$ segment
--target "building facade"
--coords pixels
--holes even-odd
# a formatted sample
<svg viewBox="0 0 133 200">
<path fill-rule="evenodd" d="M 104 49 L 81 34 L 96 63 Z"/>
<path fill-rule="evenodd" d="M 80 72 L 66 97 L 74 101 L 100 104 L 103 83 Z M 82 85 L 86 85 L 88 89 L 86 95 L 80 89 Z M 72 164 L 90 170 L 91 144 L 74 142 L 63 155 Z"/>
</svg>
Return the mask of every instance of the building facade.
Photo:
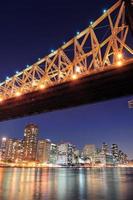
<svg viewBox="0 0 133 200">
<path fill-rule="evenodd" d="M 50 140 L 38 140 L 37 146 L 37 150 L 36 159 L 38 162 L 45 163 L 49 163 L 50 152 L 51 142 Z"/>
<path fill-rule="evenodd" d="M 34 161 L 36 160 L 37 146 L 38 136 L 39 130 L 37 125 L 33 124 L 29 124 L 25 127 L 24 132 L 23 146 L 24 150 L 24 160 L 27 161 Z"/>
<path fill-rule="evenodd" d="M 58 163 L 57 162 L 57 154 L 58 152 L 57 151 L 58 149 L 56 144 L 52 143 L 51 142 L 50 149 L 50 154 L 49 159 L 49 163 L 54 164 Z"/>
<path fill-rule="evenodd" d="M 62 143 L 58 145 L 58 153 L 57 160 L 57 164 L 66 166 L 70 166 L 73 165 L 74 161 L 74 156 L 75 146 L 73 144 L 69 143 Z"/>
<path fill-rule="evenodd" d="M 4 138 L 1 139 L 0 144 L 0 161 L 6 161 L 6 152 L 8 139 L 4 137 Z"/>
</svg>

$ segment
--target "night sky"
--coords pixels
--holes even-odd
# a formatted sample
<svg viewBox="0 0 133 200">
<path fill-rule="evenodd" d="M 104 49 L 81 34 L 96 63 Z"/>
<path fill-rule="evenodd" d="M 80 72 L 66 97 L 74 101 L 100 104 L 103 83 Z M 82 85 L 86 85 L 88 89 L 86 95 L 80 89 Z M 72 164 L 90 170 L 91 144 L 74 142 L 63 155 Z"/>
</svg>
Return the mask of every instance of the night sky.
<svg viewBox="0 0 133 200">
<path fill-rule="evenodd" d="M 13 0 L 11 1 L 2 1 L 0 5 L 0 81 L 5 80 L 6 76 L 11 76 L 18 70 L 24 69 L 27 64 L 33 64 L 39 58 L 41 58 L 49 53 L 51 49 L 56 49 L 65 41 L 67 41 L 76 34 L 77 31 L 81 31 L 88 26 L 91 20 L 95 20 L 102 14 L 102 10 L 110 7 L 116 1 L 112 0 L 99 0 L 101 1 L 93 0 L 94 1 L 84 0 L 80 1 L 74 0 L 51 0 L 47 1 L 35 0 L 29 0 L 17 1 Z M 10 137 L 17 137 L 22 138 L 24 126 L 28 123 L 32 122 L 38 124 L 40 131 L 40 138 L 48 138 L 55 142 L 64 141 L 69 141 L 75 144 L 79 147 L 82 148 L 84 144 L 94 143 L 99 147 L 104 141 L 110 144 L 117 143 L 123 151 L 127 153 L 131 159 L 133 156 L 133 109 L 128 109 L 127 101 L 132 98 L 130 97 L 124 98 L 75 108 L 38 115 L 0 123 L 0 133 L 1 137 L 5 136 Z M 129 40 L 133 45 L 133 40 L 130 36 Z"/>
</svg>

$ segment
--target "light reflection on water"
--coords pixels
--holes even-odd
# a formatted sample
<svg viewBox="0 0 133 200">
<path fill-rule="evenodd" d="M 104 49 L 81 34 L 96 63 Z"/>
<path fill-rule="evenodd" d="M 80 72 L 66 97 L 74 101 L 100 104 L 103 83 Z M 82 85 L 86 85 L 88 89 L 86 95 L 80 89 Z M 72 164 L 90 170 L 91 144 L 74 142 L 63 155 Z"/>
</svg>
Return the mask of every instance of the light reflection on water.
<svg viewBox="0 0 133 200">
<path fill-rule="evenodd" d="M 0 168 L 0 200 L 133 200 L 133 169 L 129 168 L 118 168 L 112 169 L 114 168 L 100 169 L 67 169 L 63 168 L 57 169 L 50 169 L 18 168 Z"/>
</svg>

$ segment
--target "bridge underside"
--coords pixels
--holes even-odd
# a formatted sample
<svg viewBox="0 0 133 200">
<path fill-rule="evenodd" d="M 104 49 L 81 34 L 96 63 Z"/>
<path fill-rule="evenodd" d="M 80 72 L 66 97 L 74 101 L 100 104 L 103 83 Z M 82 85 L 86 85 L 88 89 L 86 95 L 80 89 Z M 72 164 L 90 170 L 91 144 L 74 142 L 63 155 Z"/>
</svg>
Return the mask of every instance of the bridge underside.
<svg viewBox="0 0 133 200">
<path fill-rule="evenodd" d="M 99 74 L 94 74 L 82 78 L 49 88 L 44 90 L 38 91 L 15 98 L 1 102 L 0 109 L 0 121 L 8 120 L 40 113 L 44 112 L 48 112 L 61 109 L 73 107 L 85 104 L 89 104 L 97 102 L 104 101 L 115 98 L 118 98 L 124 96 L 128 96 L 133 94 L 133 63 L 131 63 L 119 68 L 111 69 L 107 71 L 98 73 Z"/>
</svg>

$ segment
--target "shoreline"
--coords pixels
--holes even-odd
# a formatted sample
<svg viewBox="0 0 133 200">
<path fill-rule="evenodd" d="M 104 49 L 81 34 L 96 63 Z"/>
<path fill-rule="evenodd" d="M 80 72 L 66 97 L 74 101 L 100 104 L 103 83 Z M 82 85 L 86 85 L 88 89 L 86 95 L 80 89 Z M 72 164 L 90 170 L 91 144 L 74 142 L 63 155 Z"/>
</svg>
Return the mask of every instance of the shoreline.
<svg viewBox="0 0 133 200">
<path fill-rule="evenodd" d="M 49 169 L 56 168 L 54 169 L 58 168 L 71 169 L 89 169 L 104 168 L 133 168 L 133 166 L 129 166 L 131 165 L 127 166 L 90 166 L 86 167 L 80 166 L 78 167 L 74 166 L 76 167 L 64 166 L 50 166 L 52 167 L 48 166 L 0 166 L 0 168 L 42 168 Z"/>
</svg>

